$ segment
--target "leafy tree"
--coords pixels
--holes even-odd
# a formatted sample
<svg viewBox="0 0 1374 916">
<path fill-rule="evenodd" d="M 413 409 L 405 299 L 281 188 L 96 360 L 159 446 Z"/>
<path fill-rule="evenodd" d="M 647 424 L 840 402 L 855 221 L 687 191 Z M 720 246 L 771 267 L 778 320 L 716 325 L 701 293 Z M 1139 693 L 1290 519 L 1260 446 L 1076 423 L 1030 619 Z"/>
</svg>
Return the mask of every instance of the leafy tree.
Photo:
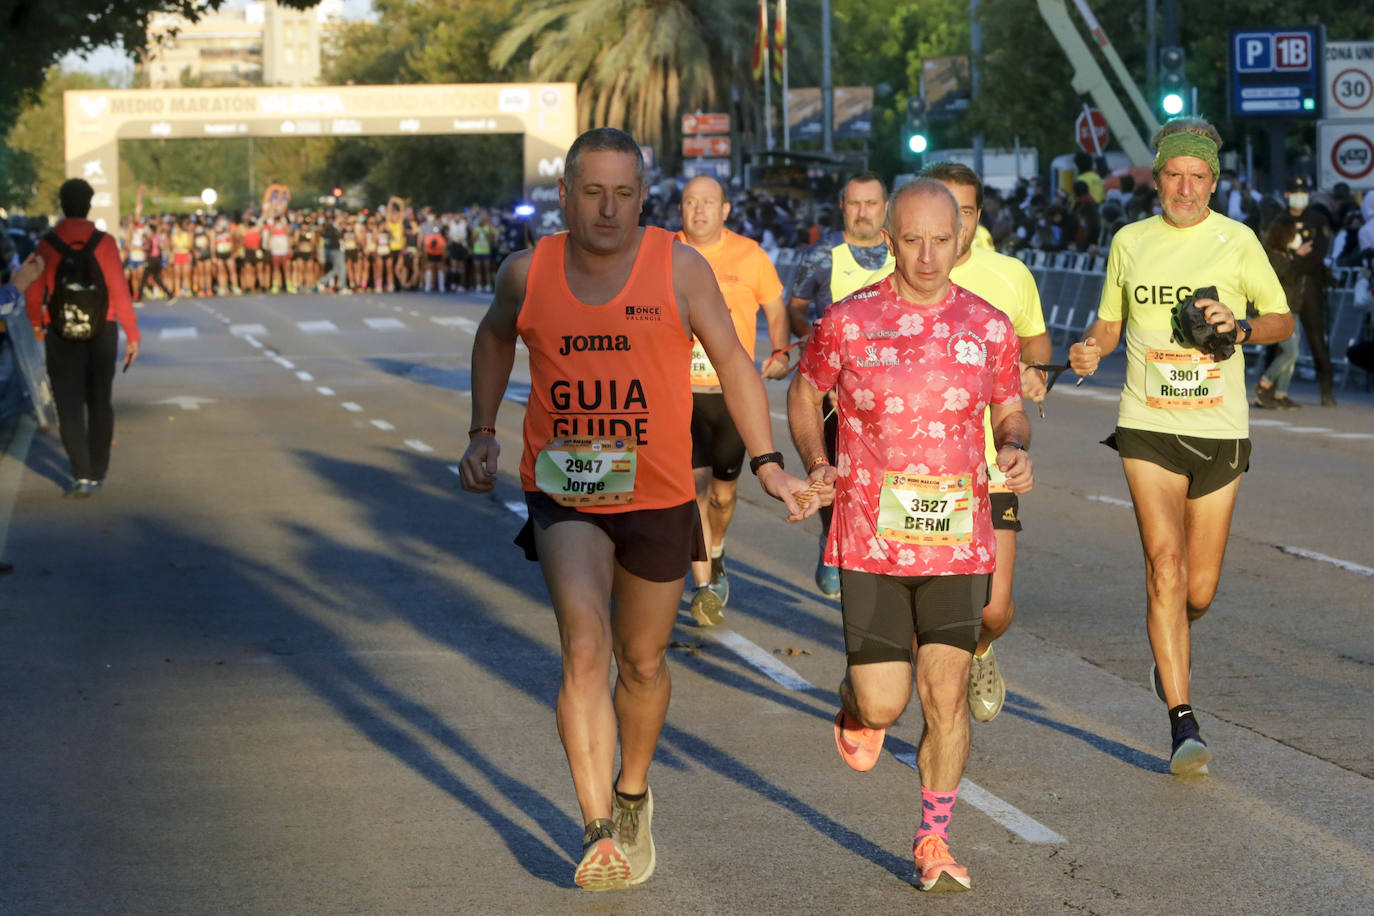
<svg viewBox="0 0 1374 916">
<path fill-rule="evenodd" d="M 505 31 L 516 12 L 507 0 L 453 0 L 449 2 L 410 2 L 406 0 L 375 0 L 376 22 L 357 22 L 346 25 L 326 61 L 326 81 L 339 84 L 456 83 L 519 81 L 523 77 L 525 58 L 515 54 L 505 66 L 494 67 L 487 58 L 492 36 Z M 328 156 L 327 173 L 336 184 L 363 184 L 368 200 L 381 203 L 393 194 L 447 209 L 473 204 L 494 205 L 513 203 L 520 194 L 523 178 L 519 138 L 511 136 L 365 137 L 338 139 Z"/>
<path fill-rule="evenodd" d="M 24 108 L 5 140 L 3 157 L 6 164 L 5 205 L 17 209 L 35 207 L 45 212 L 56 212 L 58 208 L 57 190 L 66 179 L 63 91 L 109 88 L 112 83 L 107 78 L 86 73 L 64 72 L 54 68 L 31 104 Z"/>
<path fill-rule="evenodd" d="M 579 127 L 612 126 L 624 128 L 642 142 L 658 147 L 671 162 L 682 114 L 696 110 L 731 111 L 746 129 L 757 123 L 759 112 L 758 94 L 748 91 L 758 7 L 752 0 L 527 0 L 492 50 L 490 59 L 495 67 L 508 67 L 524 49 L 531 47 L 528 72 L 533 79 L 569 81 L 579 84 Z"/>
<path fill-rule="evenodd" d="M 150 13 L 166 11 L 197 20 L 206 13 L 220 8 L 226 0 L 61 0 L 54 2 L 39 0 L 0 0 L 0 20 L 4 25 L 6 43 L 5 54 L 0 55 L 0 124 L 11 124 L 24 103 L 33 100 L 43 85 L 48 71 L 67 53 L 90 51 L 106 45 L 118 45 L 128 48 L 143 48 L 147 39 L 147 25 Z M 302 9 L 314 7 L 320 0 L 278 0 L 284 5 Z"/>
</svg>

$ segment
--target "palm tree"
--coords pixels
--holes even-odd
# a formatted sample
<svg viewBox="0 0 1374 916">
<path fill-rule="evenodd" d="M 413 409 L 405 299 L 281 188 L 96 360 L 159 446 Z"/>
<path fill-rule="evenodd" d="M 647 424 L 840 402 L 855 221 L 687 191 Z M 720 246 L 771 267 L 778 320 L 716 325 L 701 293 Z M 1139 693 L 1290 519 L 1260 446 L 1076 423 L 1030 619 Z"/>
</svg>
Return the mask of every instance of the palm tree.
<svg viewBox="0 0 1374 916">
<path fill-rule="evenodd" d="M 664 153 L 679 134 L 679 115 L 697 110 L 731 110 L 740 129 L 753 125 L 759 114 L 750 72 L 757 8 L 756 0 L 530 0 L 490 52 L 492 66 L 501 69 L 531 40 L 530 76 L 535 80 L 576 82 L 579 86 L 579 127 L 612 126 L 627 130 L 642 142 L 658 146 Z M 731 87 L 739 86 L 738 100 L 732 99 Z"/>
</svg>

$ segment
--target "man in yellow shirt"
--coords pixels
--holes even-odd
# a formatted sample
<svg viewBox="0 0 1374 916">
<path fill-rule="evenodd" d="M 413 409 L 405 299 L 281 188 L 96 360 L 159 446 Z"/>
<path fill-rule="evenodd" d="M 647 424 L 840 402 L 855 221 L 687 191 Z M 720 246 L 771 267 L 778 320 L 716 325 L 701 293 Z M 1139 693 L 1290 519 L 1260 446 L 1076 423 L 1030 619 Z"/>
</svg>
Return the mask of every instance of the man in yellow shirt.
<svg viewBox="0 0 1374 916">
<path fill-rule="evenodd" d="M 728 229 L 724 225 L 731 209 L 721 184 L 711 176 L 697 176 L 684 187 L 681 205 L 683 227 L 677 238 L 696 249 L 711 266 L 742 345 L 753 358 L 759 309 L 765 313 L 773 352 L 760 372 L 764 379 L 784 378 L 788 368 L 788 329 L 781 282 L 769 258 L 757 243 Z M 724 563 L 724 534 L 735 512 L 737 483 L 745 456 L 745 446 L 726 407 L 718 375 L 700 342 L 694 339 L 690 373 L 693 397 L 692 432 L 692 462 L 698 506 L 710 560 L 692 562 L 692 573 L 696 589 L 691 602 L 691 614 L 699 625 L 710 626 L 723 622 L 723 608 L 729 597 L 729 582 Z"/>
<path fill-rule="evenodd" d="M 1168 706 L 1172 737 L 1171 772 L 1181 776 L 1206 774 L 1212 752 L 1203 741 L 1190 702 L 1191 626 L 1205 614 L 1215 596 L 1241 476 L 1249 465 L 1248 402 L 1242 344 L 1278 343 L 1292 334 L 1293 320 L 1281 286 L 1258 239 L 1248 227 L 1208 208 L 1218 183 L 1220 135 L 1202 119 L 1180 118 L 1166 122 L 1155 139 L 1154 179 L 1164 213 L 1123 226 L 1112 239 L 1097 319 L 1070 352 L 1070 364 L 1079 376 L 1093 374 L 1103 354 L 1114 352 L 1125 330 L 1127 365 L 1116 430 L 1107 442 L 1119 452 L 1132 499 L 1146 559 L 1147 630 L 1155 662 L 1151 677 L 1156 694 Z M 1171 310 L 1195 291 L 1214 286 L 1216 296 L 1195 301 L 1219 333 L 1236 335 L 1234 353 L 1222 361 L 1173 339 Z M 1252 303 L 1259 317 L 1245 321 L 1247 303 Z"/>
<path fill-rule="evenodd" d="M 1051 342 L 1045 327 L 1039 294 L 1033 276 L 1021 261 L 974 244 L 975 227 L 980 225 L 984 189 L 978 174 L 967 166 L 952 162 L 936 162 L 925 168 L 920 176 L 941 182 L 953 195 L 960 208 L 959 254 L 949 277 L 953 283 L 971 291 L 1010 317 L 1020 344 L 1020 380 L 1023 397 L 1041 403 L 1046 392 L 1044 372 L 1029 367 L 1050 362 Z M 1012 593 L 1017 535 L 1021 528 L 1018 496 L 1011 491 L 997 465 L 989 414 L 985 412 L 984 426 L 992 519 L 996 542 L 996 566 L 969 675 L 968 701 L 972 717 L 978 722 L 990 722 L 1002 709 L 1006 690 L 991 644 L 1009 628 L 1015 611 Z"/>
</svg>

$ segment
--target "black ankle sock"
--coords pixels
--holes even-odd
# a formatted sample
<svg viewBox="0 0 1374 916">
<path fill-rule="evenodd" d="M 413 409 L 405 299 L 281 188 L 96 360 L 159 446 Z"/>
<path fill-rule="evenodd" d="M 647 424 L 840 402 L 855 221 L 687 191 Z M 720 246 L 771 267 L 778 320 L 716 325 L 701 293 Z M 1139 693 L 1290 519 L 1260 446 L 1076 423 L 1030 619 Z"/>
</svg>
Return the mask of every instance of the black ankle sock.
<svg viewBox="0 0 1374 916">
<path fill-rule="evenodd" d="M 1193 713 L 1192 707 L 1187 704 L 1182 704 L 1169 709 L 1169 717 L 1173 739 L 1177 741 L 1184 737 L 1200 737 L 1200 730 Z"/>
<path fill-rule="evenodd" d="M 618 789 L 618 784 L 621 773 L 617 773 L 616 777 L 613 781 L 613 791 L 621 798 L 631 802 L 641 801 L 646 796 L 647 791 L 637 794 L 626 793 Z"/>
</svg>

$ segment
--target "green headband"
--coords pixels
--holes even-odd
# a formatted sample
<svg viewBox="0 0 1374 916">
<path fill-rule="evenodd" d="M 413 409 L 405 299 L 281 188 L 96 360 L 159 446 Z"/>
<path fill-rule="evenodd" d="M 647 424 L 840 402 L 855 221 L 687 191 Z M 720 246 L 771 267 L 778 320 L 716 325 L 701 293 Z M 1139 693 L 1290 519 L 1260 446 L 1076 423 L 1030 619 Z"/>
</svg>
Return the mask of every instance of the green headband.
<svg viewBox="0 0 1374 916">
<path fill-rule="evenodd" d="M 1211 139 L 1200 134 L 1185 131 L 1165 136 L 1159 141 L 1152 169 L 1156 175 L 1170 159 L 1181 156 L 1200 158 L 1208 164 L 1215 179 L 1219 174 L 1218 146 Z"/>
</svg>

